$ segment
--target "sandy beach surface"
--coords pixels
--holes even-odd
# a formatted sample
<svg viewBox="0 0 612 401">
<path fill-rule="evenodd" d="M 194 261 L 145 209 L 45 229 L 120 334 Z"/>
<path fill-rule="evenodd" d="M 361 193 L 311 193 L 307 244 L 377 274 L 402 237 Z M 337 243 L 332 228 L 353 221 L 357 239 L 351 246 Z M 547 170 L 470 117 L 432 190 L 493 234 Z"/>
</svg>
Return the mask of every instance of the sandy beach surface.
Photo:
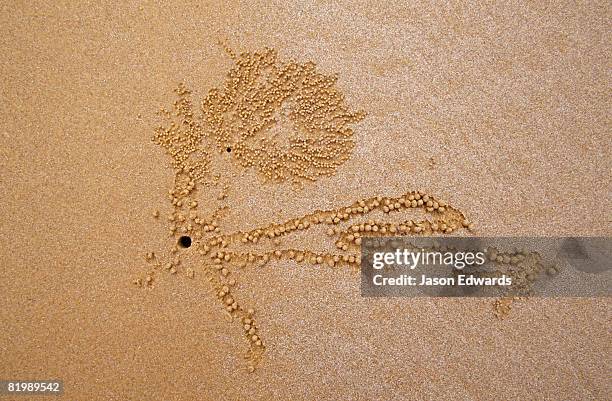
<svg viewBox="0 0 612 401">
<path fill-rule="evenodd" d="M 350 158 L 333 173 L 297 189 L 289 182 L 265 183 L 257 172 L 223 156 L 211 169 L 227 187 L 224 199 L 214 187 L 202 187 L 197 195 L 202 208 L 227 207 L 220 230 L 227 232 L 252 229 L 376 196 L 400 196 L 407 191 L 422 190 L 445 200 L 469 217 L 477 235 L 607 236 L 611 234 L 610 4 L 604 1 L 570 2 L 384 2 L 281 1 L 172 3 L 162 6 L 152 2 L 45 2 L 0 4 L 1 81 L 0 126 L 0 380 L 63 379 L 66 400 L 288 400 L 527 399 L 602 400 L 610 397 L 611 314 L 609 298 L 533 299 L 515 302 L 505 320 L 494 317 L 492 299 L 361 298 L 357 271 L 281 261 L 237 272 L 236 296 L 253 308 L 266 349 L 254 372 L 249 372 L 243 356 L 249 346 L 240 324 L 230 323 L 199 263 L 194 247 L 177 251 L 183 262 L 177 275 L 160 269 L 151 285 L 134 285 L 148 274 L 147 252 L 155 252 L 161 260 L 171 259 L 176 235 L 169 236 L 170 191 L 176 176 L 165 150 L 152 141 L 160 107 L 171 108 L 179 82 L 191 90 L 196 107 L 211 88 L 222 88 L 233 63 L 220 42 L 238 54 L 274 48 L 280 59 L 315 63 L 320 74 L 337 76 L 336 86 L 349 110 L 366 112 L 364 119 L 351 124 L 355 145 Z M 324 232 L 316 229 L 282 243 L 309 249 L 328 249 Z"/>
</svg>

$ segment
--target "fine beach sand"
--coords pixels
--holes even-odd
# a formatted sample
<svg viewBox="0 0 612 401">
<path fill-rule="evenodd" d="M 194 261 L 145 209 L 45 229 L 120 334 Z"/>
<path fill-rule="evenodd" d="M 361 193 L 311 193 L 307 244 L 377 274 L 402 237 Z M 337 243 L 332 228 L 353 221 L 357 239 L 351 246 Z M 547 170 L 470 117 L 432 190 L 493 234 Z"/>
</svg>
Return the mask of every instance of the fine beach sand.
<svg viewBox="0 0 612 401">
<path fill-rule="evenodd" d="M 150 270 L 144 255 L 153 251 L 167 258 L 176 240 L 168 235 L 169 192 L 175 179 L 168 155 L 152 141 L 160 107 L 170 108 L 176 97 L 173 91 L 181 81 L 192 90 L 196 106 L 211 88 L 221 87 L 233 62 L 219 42 L 239 53 L 274 48 L 281 59 L 316 63 L 317 71 L 335 76 L 349 110 L 363 110 L 367 117 L 353 124 L 355 147 L 350 158 L 333 174 L 297 189 L 288 183 L 264 183 L 257 173 L 226 161 L 220 172 L 234 185 L 225 201 L 230 208 L 222 229 L 230 231 L 249 229 L 378 196 L 397 196 L 417 188 L 447 201 L 474 222 L 476 235 L 609 236 L 611 232 L 610 20 L 612 8 L 606 1 L 569 5 L 525 1 L 491 5 L 456 2 L 438 8 L 426 2 L 388 2 L 384 7 L 365 2 L 292 1 L 288 2 L 212 2 L 167 5 L 57 2 L 0 5 L 1 80 L 0 127 L 0 380 L 63 379 L 66 400 L 212 400 L 603 399 L 610 398 L 611 317 L 609 299 L 532 299 L 515 302 L 504 320 L 494 317 L 492 299 L 362 299 L 358 272 L 278 261 L 239 273 L 238 295 L 254 309 L 267 348 L 254 373 L 247 372 L 243 355 L 248 346 L 240 326 L 230 322 L 189 250 L 181 250 L 184 265 L 196 275 L 157 273 L 153 285 L 142 288 L 132 283 Z M 294 239 L 304 248 L 319 246 L 320 234 Z M 206 189 L 197 195 L 204 206 L 218 201 Z"/>
</svg>

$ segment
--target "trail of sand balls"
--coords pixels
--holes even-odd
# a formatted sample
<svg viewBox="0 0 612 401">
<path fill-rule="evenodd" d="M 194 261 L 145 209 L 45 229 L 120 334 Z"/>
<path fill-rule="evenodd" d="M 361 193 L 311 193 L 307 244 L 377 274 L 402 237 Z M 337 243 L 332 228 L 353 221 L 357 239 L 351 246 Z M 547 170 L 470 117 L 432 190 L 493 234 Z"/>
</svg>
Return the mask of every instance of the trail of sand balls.
<svg viewBox="0 0 612 401">
<path fill-rule="evenodd" d="M 348 267 L 357 272 L 360 267 L 359 247 L 363 236 L 449 234 L 460 229 L 471 229 L 472 225 L 459 210 L 436 198 L 421 191 L 411 191 L 397 197 L 384 197 L 380 196 L 359 200 L 350 205 L 332 210 L 319 210 L 300 217 L 250 230 L 223 234 L 219 222 L 220 208 L 207 217 L 198 214 L 197 184 L 186 173 L 178 172 L 175 188 L 168 193 L 174 211 L 167 217 L 170 224 L 169 234 L 178 240 L 183 235 L 193 236 L 205 277 L 210 283 L 229 320 L 241 323 L 249 348 L 246 355 L 249 371 L 254 371 L 265 351 L 265 345 L 255 318 L 254 308 L 242 306 L 234 290 L 238 284 L 234 274 L 237 269 L 263 266 L 272 261 L 291 261 L 335 268 Z M 314 251 L 307 249 L 280 248 L 280 238 L 295 232 L 305 232 L 319 225 L 328 226 L 327 234 L 335 239 L 336 253 Z M 401 221 L 392 223 L 370 219 L 362 221 L 368 214 L 379 211 L 389 215 L 404 210 L 421 210 L 430 215 L 431 219 Z M 176 245 L 170 252 L 176 255 L 172 261 L 161 263 L 153 253 L 148 253 L 147 258 L 156 269 L 164 269 L 175 275 L 181 266 L 181 255 Z M 271 250 L 260 252 L 239 251 L 231 250 L 232 246 L 248 247 L 270 241 Z M 145 281 L 137 284 L 148 286 L 152 285 L 154 272 L 150 272 Z M 195 271 L 189 267 L 186 271 L 188 277 L 194 277 Z M 345 231 L 339 228 L 343 222 L 350 226 Z M 159 213 L 154 213 L 154 217 L 159 217 Z"/>
</svg>

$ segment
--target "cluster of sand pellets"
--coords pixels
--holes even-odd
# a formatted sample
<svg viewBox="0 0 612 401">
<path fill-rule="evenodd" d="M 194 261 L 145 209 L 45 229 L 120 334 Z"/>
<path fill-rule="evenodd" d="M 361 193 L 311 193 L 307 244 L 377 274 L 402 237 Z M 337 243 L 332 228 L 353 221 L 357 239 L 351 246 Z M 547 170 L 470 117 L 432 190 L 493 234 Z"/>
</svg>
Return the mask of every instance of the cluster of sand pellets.
<svg viewBox="0 0 612 401">
<path fill-rule="evenodd" d="M 173 158 L 175 168 L 184 170 L 194 181 L 206 181 L 210 171 L 210 149 L 215 149 L 219 152 L 229 152 L 242 167 L 255 168 L 266 181 L 278 182 L 288 180 L 298 185 L 306 181 L 313 181 L 320 177 L 333 175 L 338 167 L 348 160 L 354 148 L 353 132 L 349 125 L 361 121 L 366 115 L 362 112 L 351 112 L 344 103 L 344 97 L 335 85 L 338 78 L 318 73 L 314 63 L 281 62 L 273 49 L 252 53 L 242 53 L 239 57 L 227 49 L 235 63 L 221 89 L 212 89 L 201 103 L 201 109 L 195 113 L 191 97 L 191 92 L 182 85 L 176 90 L 179 98 L 175 103 L 173 112 L 164 111 L 165 115 L 173 119 L 169 126 L 157 128 L 155 139 Z"/>
<path fill-rule="evenodd" d="M 394 196 L 377 196 L 364 199 L 330 210 L 319 210 L 281 222 L 272 222 L 260 228 L 233 232 L 224 228 L 223 217 L 231 205 L 231 199 L 227 199 L 226 205 L 204 214 L 200 202 L 212 202 L 209 188 L 220 184 L 221 171 L 215 170 L 211 152 L 229 153 L 242 168 L 255 168 L 264 182 L 289 181 L 298 185 L 331 175 L 349 158 L 354 147 L 351 124 L 359 122 L 365 113 L 349 111 L 340 92 L 335 86 L 336 78 L 319 73 L 313 63 L 281 62 L 274 50 L 236 55 L 227 49 L 235 64 L 229 73 L 222 89 L 212 89 L 197 108 L 193 105 L 191 92 L 182 84 L 176 90 L 178 98 L 171 110 L 161 110 L 166 124 L 156 129 L 153 140 L 171 156 L 175 174 L 174 187 L 167 192 L 172 211 L 166 215 L 154 210 L 153 217 L 169 225 L 168 232 L 176 245 L 163 255 L 150 252 L 145 255 L 151 267 L 145 277 L 135 280 L 136 285 L 151 288 L 158 273 L 181 274 L 191 278 L 201 274 L 209 282 L 228 320 L 241 325 L 249 348 L 245 356 L 250 373 L 255 370 L 265 352 L 264 329 L 258 325 L 254 306 L 241 303 L 236 271 L 282 260 L 331 268 L 349 268 L 357 272 L 360 267 L 360 244 L 363 236 L 393 236 L 451 234 L 459 230 L 472 230 L 473 226 L 461 211 L 432 195 L 419 191 L 410 191 Z M 283 237 L 299 232 L 305 233 L 317 226 L 324 226 L 335 251 L 327 252 L 281 246 Z M 198 265 L 183 266 L 181 247 L 189 247 L 189 252 L 198 258 Z M 405 219 L 403 212 L 420 212 L 422 219 Z M 379 214 L 385 215 L 385 222 L 371 217 Z M 220 198 L 227 196 L 227 186 L 222 189 Z"/>
</svg>

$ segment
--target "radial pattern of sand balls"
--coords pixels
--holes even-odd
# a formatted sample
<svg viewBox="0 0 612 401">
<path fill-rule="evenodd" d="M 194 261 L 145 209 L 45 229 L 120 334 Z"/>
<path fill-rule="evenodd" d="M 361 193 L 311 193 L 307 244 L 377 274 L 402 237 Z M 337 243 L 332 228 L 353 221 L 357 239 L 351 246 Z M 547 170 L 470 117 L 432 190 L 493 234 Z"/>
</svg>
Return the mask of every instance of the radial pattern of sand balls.
<svg viewBox="0 0 612 401">
<path fill-rule="evenodd" d="M 248 371 L 254 372 L 266 350 L 262 329 L 256 321 L 255 308 L 241 303 L 238 273 L 241 269 L 263 267 L 271 262 L 283 260 L 335 269 L 345 267 L 358 271 L 360 267 L 360 246 L 363 237 L 431 235 L 443 235 L 474 227 L 462 212 L 431 194 L 413 190 L 394 196 L 374 196 L 329 210 L 319 210 L 281 222 L 272 221 L 260 228 L 230 232 L 224 227 L 223 216 L 232 206 L 231 199 L 226 199 L 228 205 L 201 213 L 200 202 L 214 202 L 209 188 L 200 192 L 201 185 L 219 185 L 213 178 L 225 172 L 216 170 L 211 161 L 211 151 L 228 152 L 244 167 L 255 167 L 264 178 L 272 182 L 287 180 L 303 182 L 334 174 L 339 166 L 349 158 L 354 146 L 350 124 L 362 119 L 365 113 L 348 111 L 343 102 L 343 95 L 335 88 L 336 78 L 317 73 L 313 63 L 280 62 L 275 51 L 269 49 L 262 52 L 243 53 L 239 57 L 228 51 L 235 63 L 221 89 L 212 89 L 203 101 L 199 114 L 195 113 L 190 91 L 181 84 L 176 91 L 178 97 L 171 111 L 160 110 L 168 124 L 155 130 L 154 142 L 162 146 L 171 157 L 175 174 L 174 187 L 167 192 L 171 210 L 165 218 L 159 211 L 153 211 L 153 217 L 168 224 L 168 232 L 176 245 L 165 255 L 149 252 L 144 256 L 151 267 L 145 277 L 134 281 L 139 287 L 152 288 L 158 273 L 181 274 L 193 279 L 200 273 L 211 286 L 229 322 L 239 322 L 249 345 L 245 355 Z M 334 252 L 322 252 L 306 248 L 282 247 L 282 239 L 289 235 L 302 235 L 306 244 L 314 228 L 324 225 Z M 526 256 L 496 253 L 492 257 L 501 264 L 521 264 Z M 184 266 L 182 258 L 185 251 L 198 258 L 198 265 Z M 422 219 L 399 218 L 403 213 L 412 211 L 425 215 Z M 533 274 L 520 267 L 517 274 L 530 280 Z M 189 236 L 189 251 L 182 250 L 184 236 Z M 503 314 L 510 306 L 509 301 L 495 310 Z M 382 214 L 384 220 L 373 218 L 374 213 Z"/>
<path fill-rule="evenodd" d="M 273 48 L 258 52 L 233 55 L 235 65 L 230 71 L 222 88 L 210 90 L 202 102 L 200 111 L 195 113 L 190 91 L 181 85 L 176 92 L 180 98 L 175 102 L 173 112 L 165 112 L 172 119 L 170 125 L 157 129 L 155 141 L 164 147 L 173 158 L 177 168 L 185 169 L 191 177 L 200 180 L 208 173 L 207 149 L 213 147 L 220 152 L 229 152 L 241 166 L 255 168 L 265 180 L 278 182 L 288 180 L 295 183 L 315 180 L 319 177 L 332 175 L 350 156 L 354 148 L 353 131 L 349 125 L 361 121 L 366 113 L 350 111 L 345 104 L 343 95 L 336 87 L 336 77 L 318 73 L 314 63 L 281 62 Z"/>
</svg>

